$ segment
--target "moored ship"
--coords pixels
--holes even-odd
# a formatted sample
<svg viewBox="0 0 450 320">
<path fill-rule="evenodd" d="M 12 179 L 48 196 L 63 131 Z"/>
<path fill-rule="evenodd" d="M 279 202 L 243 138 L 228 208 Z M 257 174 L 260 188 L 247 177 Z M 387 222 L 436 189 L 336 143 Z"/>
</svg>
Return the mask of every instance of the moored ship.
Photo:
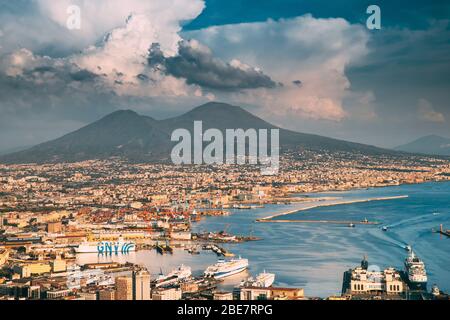
<svg viewBox="0 0 450 320">
<path fill-rule="evenodd" d="M 405 260 L 405 267 L 408 278 L 409 285 L 411 289 L 420 290 L 426 290 L 427 282 L 427 276 L 424 262 L 420 258 L 416 256 L 411 249 L 409 256 Z"/>
<path fill-rule="evenodd" d="M 173 285 L 177 283 L 186 279 L 190 278 L 192 274 L 191 268 L 187 266 L 183 265 L 182 265 L 175 269 L 167 275 L 164 275 L 161 271 L 157 279 L 156 278 L 156 282 L 155 286 L 158 287 L 163 287 Z"/>
<path fill-rule="evenodd" d="M 266 288 L 272 286 L 273 283 L 275 279 L 275 274 L 264 271 L 264 272 L 259 274 L 256 278 L 251 277 L 246 280 L 242 281 L 240 285 L 242 287 L 259 287 Z"/>
<path fill-rule="evenodd" d="M 233 259 L 228 261 L 221 259 L 215 264 L 207 268 L 204 273 L 205 277 L 209 277 L 219 279 L 234 275 L 239 273 L 247 269 L 249 265 L 248 259 L 238 258 L 240 259 Z"/>
<path fill-rule="evenodd" d="M 75 250 L 76 253 L 88 253 L 109 254 L 118 254 L 120 253 L 125 254 L 136 250 L 135 242 L 130 241 L 126 242 L 122 237 L 117 241 L 111 241 L 89 242 L 85 242 L 80 244 Z"/>
</svg>

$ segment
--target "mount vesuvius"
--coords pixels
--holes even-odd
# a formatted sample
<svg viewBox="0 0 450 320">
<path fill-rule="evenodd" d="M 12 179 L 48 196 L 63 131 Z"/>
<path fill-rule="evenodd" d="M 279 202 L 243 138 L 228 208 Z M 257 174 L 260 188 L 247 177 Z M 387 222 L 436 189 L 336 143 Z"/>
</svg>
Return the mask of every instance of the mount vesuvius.
<svg viewBox="0 0 450 320">
<path fill-rule="evenodd" d="M 273 129 L 277 127 L 259 118 L 239 107 L 221 103 L 212 102 L 198 107 L 182 115 L 164 120 L 156 120 L 150 117 L 140 115 L 130 110 L 123 110 L 114 112 L 99 120 L 57 139 L 43 143 L 22 151 L 0 156 L 0 162 L 9 164 L 14 163 L 43 163 L 74 162 L 95 159 L 104 159 L 112 157 L 120 157 L 135 162 L 161 162 L 170 160 L 170 154 L 172 147 L 177 143 L 170 140 L 171 134 L 175 129 L 184 128 L 192 132 L 194 121 L 202 121 L 204 130 L 211 128 L 216 128 L 223 131 L 227 129 Z M 303 148 L 311 150 L 338 151 L 354 152 L 366 154 L 392 154 L 397 152 L 372 146 L 329 138 L 321 136 L 296 132 L 279 128 L 281 151 L 294 148 Z"/>
</svg>

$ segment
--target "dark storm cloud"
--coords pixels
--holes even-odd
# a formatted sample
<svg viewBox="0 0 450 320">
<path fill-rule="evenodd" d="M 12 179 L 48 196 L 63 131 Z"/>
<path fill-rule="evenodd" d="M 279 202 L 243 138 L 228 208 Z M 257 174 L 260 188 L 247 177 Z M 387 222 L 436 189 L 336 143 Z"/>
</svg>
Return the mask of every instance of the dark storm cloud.
<svg viewBox="0 0 450 320">
<path fill-rule="evenodd" d="M 91 81 L 98 77 L 99 76 L 87 70 L 81 70 L 70 74 L 70 76 L 73 80 L 81 82 L 84 81 Z"/>
<path fill-rule="evenodd" d="M 227 63 L 213 56 L 211 50 L 195 41 L 180 41 L 178 55 L 168 58 L 164 57 L 158 45 L 154 44 L 150 51 L 149 62 L 152 67 L 160 68 L 167 73 L 178 78 L 185 78 L 188 84 L 194 84 L 202 87 L 219 90 L 234 90 L 264 88 L 274 88 L 279 85 L 262 72 L 254 68 L 244 65 L 238 61 Z"/>
</svg>

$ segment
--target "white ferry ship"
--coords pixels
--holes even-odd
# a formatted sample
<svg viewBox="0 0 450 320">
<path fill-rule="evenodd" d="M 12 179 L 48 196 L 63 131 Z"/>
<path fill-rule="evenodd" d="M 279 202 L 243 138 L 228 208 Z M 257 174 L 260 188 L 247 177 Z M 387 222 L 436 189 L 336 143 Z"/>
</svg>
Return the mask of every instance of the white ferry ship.
<svg viewBox="0 0 450 320">
<path fill-rule="evenodd" d="M 182 265 L 175 269 L 167 275 L 162 274 L 162 270 L 156 281 L 156 287 L 160 287 L 169 286 L 177 283 L 186 279 L 190 278 L 192 274 L 191 268 L 187 266 L 183 265 Z"/>
<path fill-rule="evenodd" d="M 412 250 L 411 250 L 408 257 L 405 260 L 405 266 L 408 277 L 409 283 L 413 289 L 426 290 L 427 282 L 427 276 L 425 267 L 424 263 L 420 258 L 416 256 Z"/>
<path fill-rule="evenodd" d="M 87 253 L 108 254 L 120 254 L 118 253 L 126 254 L 135 251 L 136 249 L 135 243 L 131 241 L 126 242 L 122 237 L 117 241 L 111 241 L 89 242 L 84 242 L 79 245 L 75 250 L 76 253 Z"/>
<path fill-rule="evenodd" d="M 209 277 L 219 279 L 233 275 L 241 272 L 247 269 L 249 265 L 248 259 L 238 258 L 240 259 L 233 259 L 228 261 L 221 259 L 215 264 L 207 268 L 204 273 L 205 277 Z"/>
<path fill-rule="evenodd" d="M 246 280 L 242 281 L 240 285 L 242 287 L 259 287 L 266 288 L 272 286 L 272 285 L 275 280 L 275 274 L 264 271 L 264 272 L 259 274 L 256 278 L 251 277 Z"/>
</svg>

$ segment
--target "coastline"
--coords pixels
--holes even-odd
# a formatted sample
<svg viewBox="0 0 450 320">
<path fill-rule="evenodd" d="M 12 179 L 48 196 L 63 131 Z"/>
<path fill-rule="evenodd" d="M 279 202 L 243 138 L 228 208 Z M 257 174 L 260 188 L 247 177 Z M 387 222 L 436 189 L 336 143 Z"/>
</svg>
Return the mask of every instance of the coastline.
<svg viewBox="0 0 450 320">
<path fill-rule="evenodd" d="M 335 202 L 329 203 L 317 203 L 318 201 L 311 201 L 315 203 L 309 206 L 301 208 L 294 209 L 284 212 L 276 214 L 256 220 L 256 222 L 277 222 L 275 221 L 270 221 L 273 219 L 282 216 L 284 216 L 302 211 L 304 211 L 320 207 L 334 206 L 361 203 L 376 201 L 383 201 L 400 199 L 404 199 L 410 197 L 407 195 L 399 195 L 401 196 L 378 197 L 374 198 L 370 198 L 350 200 L 338 200 Z"/>
</svg>

